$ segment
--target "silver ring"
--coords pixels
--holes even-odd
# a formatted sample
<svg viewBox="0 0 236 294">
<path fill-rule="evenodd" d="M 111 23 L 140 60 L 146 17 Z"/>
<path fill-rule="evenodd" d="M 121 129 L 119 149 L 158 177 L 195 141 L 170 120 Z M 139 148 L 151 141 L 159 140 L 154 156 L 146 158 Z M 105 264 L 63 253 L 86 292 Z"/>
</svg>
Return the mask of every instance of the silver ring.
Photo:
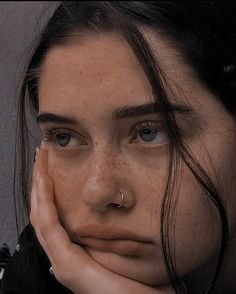
<svg viewBox="0 0 236 294">
<path fill-rule="evenodd" d="M 53 269 L 52 265 L 49 269 L 50 274 L 53 275 L 54 275 Z"/>
<path fill-rule="evenodd" d="M 117 208 L 119 208 L 123 207 L 124 201 L 124 197 L 125 199 L 124 194 L 122 191 L 119 191 L 119 193 L 121 200 L 119 205 L 117 205 Z"/>
</svg>

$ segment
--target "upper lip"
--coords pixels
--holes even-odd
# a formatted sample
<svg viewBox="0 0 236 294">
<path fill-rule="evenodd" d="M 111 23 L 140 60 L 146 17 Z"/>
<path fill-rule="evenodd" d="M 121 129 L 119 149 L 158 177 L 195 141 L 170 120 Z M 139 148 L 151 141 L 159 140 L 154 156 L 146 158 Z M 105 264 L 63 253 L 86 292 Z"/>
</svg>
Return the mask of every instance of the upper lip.
<svg viewBox="0 0 236 294">
<path fill-rule="evenodd" d="M 131 240 L 139 242 L 152 243 L 153 245 L 154 241 L 150 238 L 141 236 L 131 231 L 130 231 L 113 226 L 103 225 L 84 225 L 86 226 L 82 226 L 77 229 L 75 234 L 73 234 L 77 241 L 78 241 L 83 244 L 83 239 L 90 238 L 98 239 L 111 240 L 121 239 L 126 240 Z"/>
</svg>

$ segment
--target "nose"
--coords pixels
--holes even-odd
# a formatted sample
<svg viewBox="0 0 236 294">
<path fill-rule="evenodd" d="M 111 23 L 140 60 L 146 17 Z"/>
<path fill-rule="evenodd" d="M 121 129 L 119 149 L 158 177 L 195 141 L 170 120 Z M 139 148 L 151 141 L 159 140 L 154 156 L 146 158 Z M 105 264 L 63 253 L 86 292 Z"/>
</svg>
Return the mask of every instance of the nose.
<svg viewBox="0 0 236 294">
<path fill-rule="evenodd" d="M 101 211 L 106 211 L 112 208 L 116 208 L 120 205 L 122 200 L 120 195 L 123 195 L 118 191 L 122 191 L 126 195 L 128 194 L 127 187 L 124 186 L 124 180 L 122 177 L 123 172 L 122 168 L 121 159 L 113 154 L 104 151 L 102 152 L 98 152 L 90 157 L 87 167 L 87 179 L 86 179 L 82 189 L 82 197 L 85 204 L 94 210 Z M 131 199 L 126 198 L 123 202 L 123 207 L 128 204 L 127 208 L 131 206 Z"/>
</svg>

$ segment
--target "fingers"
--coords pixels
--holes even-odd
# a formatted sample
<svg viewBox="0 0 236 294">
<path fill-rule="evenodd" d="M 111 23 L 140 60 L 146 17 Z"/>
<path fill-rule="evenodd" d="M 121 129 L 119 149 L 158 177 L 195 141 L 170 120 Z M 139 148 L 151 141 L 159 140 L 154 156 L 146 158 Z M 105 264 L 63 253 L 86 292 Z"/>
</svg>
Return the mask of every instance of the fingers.
<svg viewBox="0 0 236 294">
<path fill-rule="evenodd" d="M 52 179 L 48 173 L 48 152 L 43 146 L 37 151 L 36 160 L 33 173 L 33 182 L 31 198 L 31 211 L 30 218 L 36 232 L 39 241 L 48 256 L 53 267 L 53 271 L 57 280 L 75 293 L 86 293 L 91 294 L 95 293 L 99 294 L 106 293 L 117 294 L 121 293 L 154 294 L 168 294 L 173 293 L 171 288 L 164 288 L 160 290 L 152 288 L 114 273 L 108 270 L 93 260 L 82 248 L 71 241 L 67 233 L 60 222 L 55 203 L 54 187 Z"/>
<path fill-rule="evenodd" d="M 34 228 L 38 239 L 44 250 L 49 258 L 50 258 L 50 255 L 44 240 L 41 234 L 39 227 L 38 213 L 37 202 L 37 175 L 38 165 L 39 161 L 35 161 L 34 167 L 33 170 L 33 179 L 32 183 L 31 200 L 30 220 L 30 221 Z M 36 152 L 36 157 L 37 159 L 37 154 L 39 150 L 37 147 Z"/>
<path fill-rule="evenodd" d="M 48 174 L 48 153 L 46 149 L 40 148 L 37 153 L 33 174 L 33 183 L 31 197 L 31 212 L 30 216 L 31 222 L 35 229 L 37 237 L 50 260 L 56 277 L 61 281 L 66 279 L 68 280 L 73 274 L 78 265 L 75 261 L 74 257 L 78 258 L 82 254 L 84 255 L 80 259 L 81 264 L 87 260 L 88 258 L 83 249 L 71 242 L 71 241 L 66 231 L 60 223 L 54 199 L 54 190 L 52 178 Z M 69 278 L 68 279 L 64 273 L 68 273 Z"/>
<path fill-rule="evenodd" d="M 46 158 L 45 154 L 40 152 L 39 155 L 39 160 L 42 163 L 40 168 L 42 168 L 42 173 L 39 173 L 37 184 L 37 204 L 40 230 L 43 237 L 51 254 L 56 256 L 61 255 L 61 247 L 68 250 L 71 245 L 71 242 L 66 232 L 60 223 L 57 212 L 54 200 L 54 192 L 52 179 L 45 173 L 44 164 L 43 160 Z"/>
</svg>

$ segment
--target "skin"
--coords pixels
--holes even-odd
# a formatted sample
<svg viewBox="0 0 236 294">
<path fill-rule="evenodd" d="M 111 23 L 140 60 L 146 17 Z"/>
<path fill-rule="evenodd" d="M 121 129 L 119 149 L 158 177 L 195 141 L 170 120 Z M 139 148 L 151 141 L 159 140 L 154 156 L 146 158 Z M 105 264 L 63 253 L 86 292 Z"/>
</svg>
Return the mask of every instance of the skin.
<svg viewBox="0 0 236 294">
<path fill-rule="evenodd" d="M 70 255 L 80 263 L 79 255 L 83 255 L 84 265 L 89 264 L 101 274 L 106 285 L 115 277 L 121 279 L 118 283 L 128 289 L 141 289 L 139 293 L 152 293 L 150 291 L 171 291 L 170 286 L 160 287 L 168 284 L 169 280 L 165 270 L 160 243 L 160 211 L 164 188 L 168 158 L 168 142 L 158 119 L 154 114 L 116 120 L 112 118 L 112 111 L 123 106 L 135 106 L 144 104 L 150 101 L 150 87 L 142 70 L 125 42 L 115 33 L 86 36 L 81 42 L 75 41 L 50 49 L 42 66 L 39 84 L 39 114 L 50 113 L 75 119 L 75 124 L 61 124 L 43 121 L 39 124 L 44 136 L 44 150 L 48 155 L 40 159 L 42 168 L 36 168 L 37 179 L 34 183 L 36 192 L 32 193 L 36 203 L 31 218 L 41 242 L 53 264 L 59 280 L 75 292 L 81 289 L 87 293 L 82 286 L 92 277 L 88 275 L 78 283 L 78 277 L 71 273 L 74 278 L 64 279 L 58 268 L 65 267 L 69 260 L 63 257 L 59 263 L 55 262 L 59 255 L 69 255 L 63 249 L 53 254 L 60 238 L 66 240 L 65 244 L 74 250 Z M 176 114 L 177 123 L 184 131 L 184 139 L 195 157 L 215 182 L 221 185 L 222 194 L 227 206 L 232 236 L 232 252 L 235 251 L 234 233 L 236 224 L 236 183 L 235 179 L 236 169 L 235 141 L 236 126 L 235 121 L 211 93 L 200 82 L 181 54 L 176 51 L 170 43 L 155 35 L 149 30 L 144 33 L 157 54 L 168 81 L 170 98 L 173 103 L 184 104 L 192 108 L 196 114 L 190 117 L 182 114 Z M 174 197 L 179 197 L 175 225 L 177 268 L 181 275 L 188 278 L 196 291 L 199 279 L 208 280 L 215 263 L 220 241 L 219 216 L 211 203 L 206 197 L 186 165 L 182 163 L 179 167 L 179 190 L 174 192 Z M 123 228 L 135 233 L 145 239 L 152 239 L 154 249 L 148 254 L 140 254 L 135 257 L 113 253 L 106 250 L 98 250 L 88 247 L 82 248 L 78 244 L 80 228 L 87 225 L 96 225 Z M 152 142 L 145 142 L 134 130 L 134 126 L 144 122 L 155 122 L 160 130 Z M 59 129 L 58 134 L 73 133 L 73 138 L 66 147 L 59 146 L 55 138 L 47 134 L 52 129 Z M 119 190 L 125 194 L 124 208 L 119 209 L 114 205 L 120 203 Z M 222 281 L 224 289 L 234 287 L 232 278 L 227 274 L 228 280 Z M 63 237 L 55 233 L 52 224 L 59 227 Z M 198 126 L 198 133 L 193 130 L 193 116 Z M 236 266 L 230 262 L 227 269 Z M 93 293 L 94 289 L 87 291 Z"/>
<path fill-rule="evenodd" d="M 49 258 L 53 269 L 53 273 L 57 280 L 76 294 L 83 293 L 89 294 L 96 293 L 100 294 L 109 292 L 113 294 L 124 293 L 130 294 L 134 292 L 140 294 L 174 294 L 173 289 L 168 285 L 156 288 L 148 286 L 134 280 L 123 277 L 108 270 L 99 264 L 94 260 L 79 246 L 71 242 L 67 233 L 60 223 L 55 203 L 52 178 L 48 175 L 48 152 L 42 143 L 41 150 L 37 149 L 36 161 L 33 174 L 33 183 L 31 197 L 31 211 L 30 218 L 36 232 L 38 239 Z"/>
</svg>

